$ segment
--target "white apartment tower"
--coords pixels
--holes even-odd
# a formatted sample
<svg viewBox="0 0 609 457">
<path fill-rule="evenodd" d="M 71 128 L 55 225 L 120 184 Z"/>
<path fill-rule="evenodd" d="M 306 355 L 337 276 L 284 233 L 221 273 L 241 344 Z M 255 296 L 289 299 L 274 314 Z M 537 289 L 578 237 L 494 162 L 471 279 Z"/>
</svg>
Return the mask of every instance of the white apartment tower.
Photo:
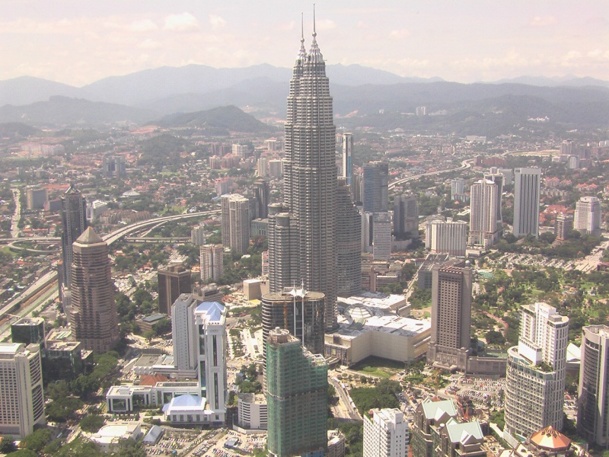
<svg viewBox="0 0 609 457">
<path fill-rule="evenodd" d="M 514 170 L 515 185 L 514 183 L 514 203 L 513 234 L 517 237 L 532 235 L 538 238 L 539 226 L 540 185 L 541 179 L 541 172 L 539 168 L 518 168 Z"/>
<path fill-rule="evenodd" d="M 199 303 L 191 294 L 181 294 L 171 306 L 172 336 L 174 364 L 177 369 L 181 372 L 195 371 L 197 365 L 197 356 L 198 338 L 197 329 L 194 323 L 194 312 Z"/>
<path fill-rule="evenodd" d="M 225 422 L 226 402 L 228 398 L 227 385 L 227 376 L 226 355 L 227 351 L 226 330 L 226 308 L 218 302 L 203 302 L 194 309 L 194 322 L 197 339 L 196 345 L 197 353 L 198 377 L 201 390 L 201 397 L 206 398 L 209 409 L 213 411 L 214 415 L 212 422 L 220 424 Z"/>
<path fill-rule="evenodd" d="M 250 230 L 250 201 L 245 197 L 238 194 L 226 194 L 221 197 L 222 227 L 221 225 L 222 239 L 222 244 L 228 247 L 237 254 L 245 254 L 249 246 Z"/>
<path fill-rule="evenodd" d="M 370 410 L 370 416 L 364 414 L 363 457 L 403 457 L 408 455 L 409 432 L 408 425 L 403 413 L 398 409 L 387 408 L 383 409 L 376 409 Z"/>
<path fill-rule="evenodd" d="M 483 249 L 487 249 L 497 242 L 500 234 L 497 217 L 499 212 L 497 207 L 499 203 L 498 195 L 499 189 L 494 181 L 483 179 L 476 182 L 471 186 L 470 193 L 470 212 L 469 245 L 482 247 Z"/>
<path fill-rule="evenodd" d="M 569 318 L 558 314 L 555 308 L 545 303 L 537 303 L 522 307 L 519 341 L 518 345 L 509 349 L 506 373 L 505 432 L 513 437 L 519 436 L 526 437 L 537 431 L 550 425 L 559 431 L 563 424 L 563 411 L 566 365 L 566 350 L 568 342 L 568 332 Z"/>
<path fill-rule="evenodd" d="M 589 196 L 582 196 L 576 204 L 576 207 L 574 215 L 574 229 L 586 234 L 599 237 L 601 234 L 601 205 L 600 201 L 597 197 Z"/>
<path fill-rule="evenodd" d="M 434 220 L 426 223 L 426 248 L 430 249 L 430 252 L 436 254 L 445 253 L 451 256 L 464 257 L 466 252 L 467 234 L 467 223 L 463 221 L 450 221 Z"/>
<path fill-rule="evenodd" d="M 200 273 L 202 281 L 216 281 L 223 275 L 223 259 L 224 251 L 222 245 L 207 244 L 200 247 Z"/>
<path fill-rule="evenodd" d="M 36 344 L 26 345 L 19 343 L 0 343 L 0 435 L 8 435 L 21 439 L 32 433 L 35 425 L 45 425 L 44 402 L 40 346 Z"/>
</svg>

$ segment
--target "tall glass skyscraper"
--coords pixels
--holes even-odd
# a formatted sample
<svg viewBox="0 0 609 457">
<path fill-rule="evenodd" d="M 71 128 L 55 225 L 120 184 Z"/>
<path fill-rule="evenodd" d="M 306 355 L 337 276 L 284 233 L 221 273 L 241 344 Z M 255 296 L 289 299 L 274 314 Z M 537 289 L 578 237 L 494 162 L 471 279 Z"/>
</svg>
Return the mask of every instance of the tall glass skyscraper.
<svg viewBox="0 0 609 457">
<path fill-rule="evenodd" d="M 286 265 L 289 258 L 298 258 L 298 272 L 276 274 L 278 270 L 271 268 L 269 276 L 271 293 L 303 282 L 305 289 L 323 293 L 326 298 L 324 314 L 324 328 L 329 329 L 334 328 L 336 321 L 337 274 L 336 231 L 336 203 L 337 173 L 335 159 L 335 127 L 333 123 L 333 110 L 329 87 L 329 81 L 325 73 L 325 62 L 318 46 L 315 31 L 310 50 L 306 53 L 303 36 L 299 53 L 294 67 L 287 104 L 287 116 L 285 128 L 284 196 L 283 207 L 269 216 L 269 264 L 274 265 Z M 280 214 L 291 228 L 288 238 L 275 236 L 274 231 L 277 226 L 272 219 Z"/>
</svg>

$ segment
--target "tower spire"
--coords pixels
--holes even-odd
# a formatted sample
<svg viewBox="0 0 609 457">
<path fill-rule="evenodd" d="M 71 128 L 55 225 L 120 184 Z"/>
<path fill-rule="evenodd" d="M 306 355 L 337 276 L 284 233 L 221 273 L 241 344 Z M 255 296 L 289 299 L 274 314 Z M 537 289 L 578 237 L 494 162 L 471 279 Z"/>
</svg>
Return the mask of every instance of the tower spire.
<svg viewBox="0 0 609 457">
<path fill-rule="evenodd" d="M 317 34 L 316 33 L 316 27 L 315 10 L 315 2 L 313 5 L 313 39 L 315 40 Z"/>
<path fill-rule="evenodd" d="M 323 58 L 316 40 L 317 33 L 316 32 L 315 6 L 313 3 L 313 32 L 312 36 L 313 38 L 310 49 L 309 53 L 308 60 L 313 63 L 323 63 Z"/>
</svg>

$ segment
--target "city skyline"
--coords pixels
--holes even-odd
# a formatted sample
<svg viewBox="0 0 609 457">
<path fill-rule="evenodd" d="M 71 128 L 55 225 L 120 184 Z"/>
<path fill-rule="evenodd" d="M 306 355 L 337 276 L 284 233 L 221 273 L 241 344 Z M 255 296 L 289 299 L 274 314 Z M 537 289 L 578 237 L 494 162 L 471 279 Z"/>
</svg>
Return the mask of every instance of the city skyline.
<svg viewBox="0 0 609 457">
<path fill-rule="evenodd" d="M 572 0 L 550 2 L 499 1 L 490 6 L 482 1 L 433 4 L 420 1 L 408 3 L 389 1 L 373 7 L 361 1 L 341 2 L 318 2 L 317 31 L 323 35 L 330 64 L 356 64 L 388 71 L 406 77 L 440 78 L 460 82 L 492 81 L 523 76 L 563 77 L 571 75 L 606 78 L 609 66 L 609 48 L 602 44 L 609 42 L 609 16 L 602 1 L 587 1 L 585 6 Z M 300 35 L 300 11 L 304 11 L 305 36 L 310 37 L 312 29 L 312 3 L 287 4 L 275 0 L 253 3 L 240 0 L 216 5 L 190 1 L 167 2 L 147 2 L 144 9 L 141 4 L 110 1 L 101 3 L 64 1 L 52 8 L 44 8 L 39 0 L 12 3 L 0 21 L 0 48 L 4 57 L 0 72 L 0 81 L 26 75 L 74 85 L 83 85 L 108 76 L 121 75 L 162 66 L 206 65 L 214 67 L 244 67 L 264 63 L 287 68 L 286 55 L 294 55 L 288 38 Z"/>
</svg>

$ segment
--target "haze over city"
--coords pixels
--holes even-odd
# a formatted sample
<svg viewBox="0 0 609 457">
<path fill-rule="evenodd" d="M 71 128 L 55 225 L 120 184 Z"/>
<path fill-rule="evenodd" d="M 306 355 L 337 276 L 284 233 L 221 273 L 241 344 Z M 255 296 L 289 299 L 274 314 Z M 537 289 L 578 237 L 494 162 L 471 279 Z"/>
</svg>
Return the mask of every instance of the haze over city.
<svg viewBox="0 0 609 457">
<path fill-rule="evenodd" d="M 571 0 L 533 2 L 521 0 L 479 1 L 386 1 L 379 3 L 340 0 L 317 2 L 317 29 L 324 42 L 324 56 L 329 64 L 357 64 L 385 70 L 402 76 L 427 78 L 436 77 L 458 82 L 494 81 L 522 76 L 566 77 L 573 76 L 605 79 L 609 73 L 609 21 L 606 2 L 598 0 L 580 2 Z M 312 26 L 312 2 L 257 1 L 237 0 L 226 2 L 174 1 L 129 2 L 114 0 L 101 2 L 66 0 L 49 4 L 39 0 L 3 1 L 0 23 L 0 80 L 27 75 L 78 86 L 109 76 L 126 74 L 150 68 L 199 64 L 215 67 L 243 67 L 264 63 L 289 68 L 294 56 L 293 42 L 300 34 L 300 12 L 304 11 L 305 35 L 309 39 Z"/>
</svg>

